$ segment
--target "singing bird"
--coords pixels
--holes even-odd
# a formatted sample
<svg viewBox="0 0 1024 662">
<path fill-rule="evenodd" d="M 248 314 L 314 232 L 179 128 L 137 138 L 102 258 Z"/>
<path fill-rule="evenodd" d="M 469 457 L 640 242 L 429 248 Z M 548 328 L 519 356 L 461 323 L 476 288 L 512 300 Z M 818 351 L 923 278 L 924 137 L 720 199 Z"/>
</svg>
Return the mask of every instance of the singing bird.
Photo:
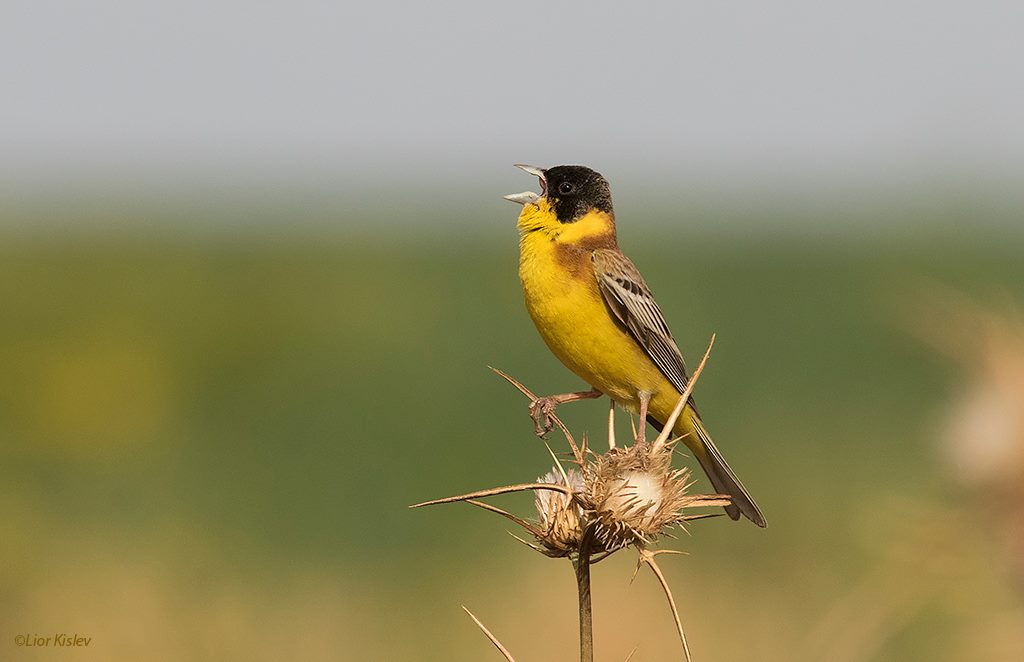
<svg viewBox="0 0 1024 662">
<path fill-rule="evenodd" d="M 520 273 L 527 309 L 546 345 L 565 366 L 592 386 L 592 390 L 541 398 L 530 407 L 540 435 L 551 428 L 547 417 L 560 403 L 608 395 L 615 403 L 640 415 L 642 441 L 647 420 L 660 429 L 686 388 L 689 378 L 681 353 L 646 282 L 630 259 L 618 247 L 610 187 L 602 175 L 585 166 L 565 165 L 545 169 L 520 164 L 516 166 L 540 179 L 541 193 L 525 192 L 504 197 L 523 206 L 517 222 L 520 235 Z M 672 431 L 683 438 L 718 493 L 730 495 L 732 502 L 725 510 L 735 521 L 741 514 L 762 528 L 766 526 L 765 518 L 710 438 L 691 397 Z"/>
</svg>

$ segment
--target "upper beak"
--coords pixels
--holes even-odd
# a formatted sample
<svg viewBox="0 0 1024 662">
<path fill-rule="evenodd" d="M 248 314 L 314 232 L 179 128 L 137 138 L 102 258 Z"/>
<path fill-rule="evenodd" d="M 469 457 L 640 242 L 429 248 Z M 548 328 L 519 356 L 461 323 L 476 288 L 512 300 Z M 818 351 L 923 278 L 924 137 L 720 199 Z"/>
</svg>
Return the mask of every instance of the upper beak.
<svg viewBox="0 0 1024 662">
<path fill-rule="evenodd" d="M 536 203 L 542 196 L 546 194 L 546 182 L 544 169 L 534 166 L 519 164 L 515 164 L 515 166 L 534 176 L 538 177 L 541 183 L 542 191 L 540 194 L 530 191 L 502 196 L 507 200 L 523 205 Z"/>
<path fill-rule="evenodd" d="M 522 164 L 515 164 L 515 168 L 516 167 L 520 169 L 543 180 L 545 179 L 545 170 L 539 167 Z"/>
</svg>

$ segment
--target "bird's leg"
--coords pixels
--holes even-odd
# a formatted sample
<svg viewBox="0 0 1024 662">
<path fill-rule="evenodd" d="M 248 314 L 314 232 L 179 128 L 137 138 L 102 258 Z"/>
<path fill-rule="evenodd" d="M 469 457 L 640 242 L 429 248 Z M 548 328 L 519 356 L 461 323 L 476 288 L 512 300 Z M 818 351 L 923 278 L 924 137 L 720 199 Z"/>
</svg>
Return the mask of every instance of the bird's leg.
<svg viewBox="0 0 1024 662">
<path fill-rule="evenodd" d="M 651 394 L 642 392 L 639 395 L 639 429 L 635 443 L 643 445 L 646 441 L 646 437 L 647 415 Z"/>
<path fill-rule="evenodd" d="M 591 390 L 543 397 L 533 400 L 529 407 L 529 412 L 534 421 L 536 435 L 543 437 L 553 428 L 553 422 L 549 419 L 554 413 L 557 405 L 573 401 L 600 397 L 603 393 L 595 388 Z"/>
</svg>

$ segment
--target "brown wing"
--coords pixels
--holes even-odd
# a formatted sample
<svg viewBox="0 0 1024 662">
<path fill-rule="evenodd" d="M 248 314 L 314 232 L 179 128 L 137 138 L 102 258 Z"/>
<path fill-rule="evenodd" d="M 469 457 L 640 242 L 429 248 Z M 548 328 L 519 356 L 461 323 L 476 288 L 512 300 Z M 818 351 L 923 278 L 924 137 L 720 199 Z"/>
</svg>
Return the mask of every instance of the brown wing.
<svg viewBox="0 0 1024 662">
<path fill-rule="evenodd" d="M 617 249 L 597 249 L 592 255 L 600 290 L 609 308 L 679 392 L 684 392 L 689 379 L 681 353 L 673 339 L 662 314 L 643 278 L 630 260 Z M 730 517 L 735 520 L 741 513 L 760 527 L 766 526 L 766 519 L 698 421 L 695 430 L 705 452 L 696 455 L 716 491 L 732 496 L 732 503 L 725 508 Z M 692 396 L 687 403 L 697 411 Z"/>
<path fill-rule="evenodd" d="M 618 249 L 597 249 L 591 254 L 600 290 L 611 311 L 637 341 L 666 377 L 681 394 L 685 390 L 689 378 L 682 355 L 650 290 L 635 265 Z M 695 406 L 691 397 L 690 404 Z"/>
</svg>

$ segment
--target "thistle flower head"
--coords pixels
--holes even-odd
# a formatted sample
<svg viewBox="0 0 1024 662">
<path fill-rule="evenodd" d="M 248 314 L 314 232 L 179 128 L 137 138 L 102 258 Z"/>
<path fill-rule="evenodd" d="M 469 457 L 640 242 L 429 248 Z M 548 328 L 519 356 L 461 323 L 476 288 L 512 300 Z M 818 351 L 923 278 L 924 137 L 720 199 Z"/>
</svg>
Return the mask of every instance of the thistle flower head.
<svg viewBox="0 0 1024 662">
<path fill-rule="evenodd" d="M 534 483 L 508 485 L 420 503 L 412 507 L 458 502 L 466 502 L 499 515 L 519 525 L 535 538 L 536 544 L 512 535 L 533 549 L 550 557 L 569 557 L 572 561 L 577 581 L 580 607 L 581 659 L 593 659 L 590 601 L 590 566 L 622 548 L 633 545 L 639 554 L 639 565 L 649 566 L 666 593 L 686 660 L 690 658 L 685 636 L 672 593 L 655 559 L 659 554 L 678 553 L 671 550 L 651 550 L 646 547 L 669 528 L 707 515 L 687 515 L 683 512 L 691 507 L 727 506 L 730 498 L 723 495 L 688 495 L 691 483 L 687 469 L 673 470 L 671 465 L 674 445 L 669 436 L 708 358 L 710 345 L 654 444 L 647 444 L 642 434 L 637 434 L 632 447 L 620 448 L 615 444 L 614 405 L 608 410 L 608 451 L 602 455 L 589 449 L 585 435 L 578 445 L 567 428 L 552 411 L 549 418 L 564 433 L 576 468 L 566 471 L 551 448 L 547 448 L 557 466 Z M 486 497 L 533 490 L 537 520 L 529 521 L 481 500 Z M 531 399 L 531 411 L 539 399 L 517 380 L 495 369 L 497 373 Z M 471 617 L 508 661 L 513 657 L 471 612 Z"/>
<path fill-rule="evenodd" d="M 557 491 L 539 489 L 534 491 L 538 522 L 534 535 L 550 556 L 565 556 L 579 548 L 583 533 L 581 522 L 583 514 L 579 506 L 570 495 Z M 582 493 L 585 487 L 582 473 L 572 468 L 565 475 L 568 479 L 568 485 L 561 471 L 555 468 L 545 475 L 538 478 L 536 483 L 566 486 L 574 493 Z"/>
<path fill-rule="evenodd" d="M 645 444 L 637 444 L 627 448 L 616 448 L 596 457 L 584 467 L 586 486 L 584 502 L 595 523 L 595 537 L 604 551 L 611 551 L 633 544 L 643 546 L 651 543 L 669 527 L 683 524 L 694 517 L 684 514 L 687 508 L 709 506 L 723 506 L 729 503 L 728 497 L 718 495 L 691 495 L 686 492 L 692 483 L 687 469 L 673 470 L 671 466 L 672 446 L 668 445 L 656 450 Z"/>
</svg>

